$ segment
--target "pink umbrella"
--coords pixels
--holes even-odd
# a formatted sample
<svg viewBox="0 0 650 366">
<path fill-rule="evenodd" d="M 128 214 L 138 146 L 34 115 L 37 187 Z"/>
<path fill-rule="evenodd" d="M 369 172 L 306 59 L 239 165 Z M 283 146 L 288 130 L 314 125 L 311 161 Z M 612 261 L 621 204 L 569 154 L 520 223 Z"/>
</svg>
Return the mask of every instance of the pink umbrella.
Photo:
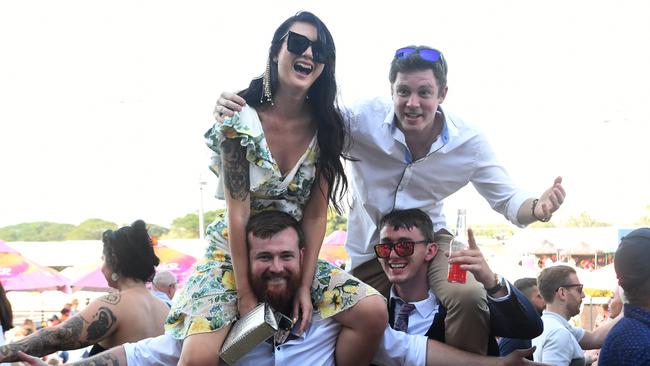
<svg viewBox="0 0 650 366">
<path fill-rule="evenodd" d="M 0 280 L 6 291 L 36 291 L 57 290 L 67 292 L 70 280 L 53 269 L 38 264 L 24 257 L 18 252 L 10 247 L 4 242 L 0 240 Z"/>
<path fill-rule="evenodd" d="M 345 263 L 348 257 L 347 253 L 344 247 L 347 235 L 346 231 L 340 230 L 336 230 L 326 237 L 325 237 L 319 254 L 319 258 L 326 260 L 340 267 Z"/>
<path fill-rule="evenodd" d="M 154 250 L 156 254 L 160 259 L 160 263 L 156 270 L 167 270 L 175 274 L 180 285 L 182 285 L 190 274 L 196 259 L 192 256 L 183 253 L 179 251 L 165 246 L 155 245 Z M 73 283 L 72 286 L 75 290 L 96 291 L 112 291 L 107 282 L 101 270 L 101 263 L 98 268 L 83 276 Z"/>
<path fill-rule="evenodd" d="M 72 288 L 76 291 L 90 291 L 109 292 L 114 290 L 108 284 L 101 270 L 101 264 L 99 264 L 98 268 L 84 275 L 72 283 Z"/>
<path fill-rule="evenodd" d="M 166 246 L 156 245 L 154 248 L 156 255 L 159 257 L 160 261 L 157 271 L 166 270 L 175 274 L 180 285 L 182 285 L 192 272 L 193 267 L 196 261 L 196 258 Z"/>
</svg>

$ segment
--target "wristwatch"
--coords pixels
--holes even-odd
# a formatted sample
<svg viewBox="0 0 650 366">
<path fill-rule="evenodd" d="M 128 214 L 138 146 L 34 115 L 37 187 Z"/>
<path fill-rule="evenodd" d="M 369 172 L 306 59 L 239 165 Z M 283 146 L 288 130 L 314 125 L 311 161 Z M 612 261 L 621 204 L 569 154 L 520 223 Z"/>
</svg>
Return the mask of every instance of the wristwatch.
<svg viewBox="0 0 650 366">
<path fill-rule="evenodd" d="M 506 286 L 506 282 L 505 278 L 495 273 L 494 275 L 495 275 L 496 284 L 493 288 L 486 289 L 487 294 L 491 296 L 498 292 L 502 289 L 505 289 L 507 285 Z"/>
</svg>

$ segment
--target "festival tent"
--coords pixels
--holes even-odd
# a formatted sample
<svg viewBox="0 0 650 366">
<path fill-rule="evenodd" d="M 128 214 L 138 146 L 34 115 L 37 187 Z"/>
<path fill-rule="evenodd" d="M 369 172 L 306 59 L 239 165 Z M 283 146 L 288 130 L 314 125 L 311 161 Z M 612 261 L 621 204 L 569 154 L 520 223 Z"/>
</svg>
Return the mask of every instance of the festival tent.
<svg viewBox="0 0 650 366">
<path fill-rule="evenodd" d="M 332 263 L 340 267 L 345 263 L 348 257 L 347 253 L 345 250 L 344 246 L 346 239 L 347 234 L 346 231 L 340 230 L 336 230 L 326 237 L 325 237 L 319 254 L 319 258 L 323 259 Z"/>
<path fill-rule="evenodd" d="M 0 281 L 6 291 L 45 291 L 50 290 L 69 291 L 69 287 L 67 287 L 70 283 L 69 279 L 50 268 L 40 265 L 25 257 L 20 253 L 7 245 L 4 241 L 0 241 Z"/>
<path fill-rule="evenodd" d="M 184 283 L 187 278 L 191 274 L 193 266 L 196 261 L 195 257 L 183 253 L 175 249 L 166 246 L 158 245 L 154 240 L 154 250 L 160 261 L 160 265 L 155 269 L 158 271 L 167 270 L 175 274 L 180 285 Z M 101 271 L 101 263 L 99 263 L 95 269 L 73 282 L 72 286 L 74 290 L 97 291 L 112 291 Z"/>
<path fill-rule="evenodd" d="M 578 275 L 580 282 L 584 284 L 586 288 L 600 289 L 613 291 L 618 286 L 618 282 L 613 263 L 592 271 L 586 271 L 584 270 L 578 271 Z"/>
<path fill-rule="evenodd" d="M 577 263 L 590 262 L 584 267 L 597 268 L 610 263 L 619 242 L 619 229 L 612 227 L 592 227 L 588 228 L 530 228 L 518 231 L 508 242 L 509 247 L 524 254 L 529 253 L 541 257 L 545 255 L 556 255 L 556 260 L 572 257 Z"/>
</svg>

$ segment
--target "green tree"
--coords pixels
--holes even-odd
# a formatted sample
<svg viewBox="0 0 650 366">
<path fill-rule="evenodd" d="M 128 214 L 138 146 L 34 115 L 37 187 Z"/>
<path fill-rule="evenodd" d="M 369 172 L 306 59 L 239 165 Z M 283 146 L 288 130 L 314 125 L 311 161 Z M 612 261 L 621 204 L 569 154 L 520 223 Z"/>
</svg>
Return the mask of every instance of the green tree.
<svg viewBox="0 0 650 366">
<path fill-rule="evenodd" d="M 7 241 L 61 241 L 65 239 L 65 234 L 74 229 L 75 225 L 46 222 L 33 222 L 31 223 L 24 223 L 0 228 L 0 239 Z"/>
<path fill-rule="evenodd" d="M 528 227 L 533 228 L 552 228 L 556 227 L 556 224 L 553 220 L 546 222 L 536 221 L 529 225 Z M 557 226 L 561 226 L 562 225 L 557 225 Z"/>
<path fill-rule="evenodd" d="M 160 238 L 165 235 L 170 231 L 168 228 L 154 224 L 147 224 L 147 230 L 150 236 Z"/>
<path fill-rule="evenodd" d="M 648 205 L 645 207 L 645 211 L 643 215 L 640 219 L 640 220 L 635 224 L 639 226 L 650 227 L 650 205 Z"/>
<path fill-rule="evenodd" d="M 486 237 L 501 240 L 513 236 L 514 232 L 511 225 L 506 224 L 479 224 L 473 225 L 471 227 L 476 237 Z"/>
<path fill-rule="evenodd" d="M 115 231 L 118 227 L 118 225 L 112 222 L 107 221 L 100 219 L 87 219 L 79 225 L 65 234 L 65 238 L 68 240 L 101 240 L 103 232 L 110 229 Z"/>
<path fill-rule="evenodd" d="M 576 217 L 572 216 L 567 220 L 566 227 L 576 227 L 580 228 L 591 227 L 604 227 L 611 226 L 611 224 L 599 221 L 591 217 L 588 213 L 584 212 Z"/>
<path fill-rule="evenodd" d="M 347 218 L 343 216 L 337 214 L 333 209 L 328 210 L 327 219 L 326 236 L 336 230 L 347 230 Z"/>
<path fill-rule="evenodd" d="M 197 213 L 190 213 L 186 215 L 173 220 L 170 230 L 164 237 L 164 239 L 179 238 L 199 238 L 199 221 Z M 204 214 L 204 222 L 206 226 L 215 220 L 218 215 L 223 215 L 225 210 L 220 208 L 219 210 L 209 211 Z"/>
</svg>

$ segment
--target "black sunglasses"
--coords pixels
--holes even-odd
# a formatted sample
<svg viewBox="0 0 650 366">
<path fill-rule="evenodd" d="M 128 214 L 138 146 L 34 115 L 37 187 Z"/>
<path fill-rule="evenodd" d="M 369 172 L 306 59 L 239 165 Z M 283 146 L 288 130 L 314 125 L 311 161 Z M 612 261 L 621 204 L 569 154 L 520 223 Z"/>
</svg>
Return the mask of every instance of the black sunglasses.
<svg viewBox="0 0 650 366">
<path fill-rule="evenodd" d="M 419 57 L 425 60 L 432 62 L 436 62 L 442 58 L 442 53 L 435 49 L 418 49 L 415 47 L 405 47 L 398 49 L 395 53 L 395 59 L 401 59 L 408 58 L 410 55 L 415 53 L 419 55 Z"/>
<path fill-rule="evenodd" d="M 394 243 L 381 243 L 374 246 L 375 252 L 378 258 L 387 258 L 390 256 L 391 250 L 394 250 L 397 255 L 401 257 L 405 257 L 413 255 L 414 250 L 414 244 L 425 244 L 431 242 L 427 240 L 414 241 L 406 240 L 401 240 Z"/>
<path fill-rule="evenodd" d="M 289 52 L 299 55 L 302 55 L 311 45 L 312 51 L 312 56 L 314 61 L 323 64 L 327 63 L 329 56 L 324 43 L 320 40 L 312 41 L 305 36 L 291 31 L 288 31 L 285 35 L 280 38 L 280 41 L 287 37 L 287 48 Z"/>
<path fill-rule="evenodd" d="M 569 284 L 565 285 L 562 285 L 557 288 L 556 291 L 556 293 L 559 289 L 560 288 L 564 287 L 565 288 L 577 287 L 579 293 L 582 293 L 584 286 L 583 284 Z"/>
</svg>

